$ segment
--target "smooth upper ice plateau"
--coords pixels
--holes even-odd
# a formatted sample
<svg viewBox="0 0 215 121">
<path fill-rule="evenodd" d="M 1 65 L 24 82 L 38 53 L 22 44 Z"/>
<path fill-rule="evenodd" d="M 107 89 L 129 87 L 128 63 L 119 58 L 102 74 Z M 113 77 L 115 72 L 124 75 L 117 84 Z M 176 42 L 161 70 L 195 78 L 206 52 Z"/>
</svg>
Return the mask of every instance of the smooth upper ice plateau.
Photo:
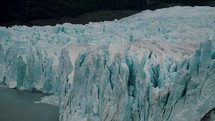
<svg viewBox="0 0 215 121">
<path fill-rule="evenodd" d="M 215 109 L 215 79 L 213 75 L 215 72 L 215 50 L 214 46 L 215 40 L 215 8 L 211 7 L 174 7 L 152 11 L 147 10 L 132 16 L 119 20 L 94 23 L 90 23 L 86 25 L 74 25 L 66 23 L 62 25 L 38 27 L 15 26 L 10 28 L 0 27 L 0 83 L 4 83 L 12 88 L 49 93 L 59 95 L 60 101 L 60 121 L 166 121 L 197 121 L 214 120 L 213 112 Z"/>
</svg>

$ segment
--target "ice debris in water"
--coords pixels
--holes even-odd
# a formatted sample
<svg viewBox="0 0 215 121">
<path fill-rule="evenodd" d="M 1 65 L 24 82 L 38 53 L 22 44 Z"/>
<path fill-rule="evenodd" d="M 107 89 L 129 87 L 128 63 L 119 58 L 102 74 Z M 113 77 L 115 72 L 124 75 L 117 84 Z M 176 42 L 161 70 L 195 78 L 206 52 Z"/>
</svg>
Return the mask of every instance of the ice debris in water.
<svg viewBox="0 0 215 121">
<path fill-rule="evenodd" d="M 214 46 L 215 38 L 215 8 L 211 7 L 174 7 L 152 11 L 147 10 L 132 16 L 119 20 L 94 23 L 90 23 L 86 25 L 74 25 L 66 23 L 62 25 L 38 27 L 15 26 L 10 28 L 0 27 L 0 82 L 8 85 L 13 88 L 50 93 L 60 96 L 60 121 L 155 121 L 203 121 L 207 119 L 213 121 L 215 106 L 215 79 L 213 75 L 215 72 L 215 50 Z"/>
<path fill-rule="evenodd" d="M 36 101 L 35 103 L 43 103 L 52 105 L 57 106 L 59 106 L 59 100 L 58 96 L 52 95 L 48 96 L 46 96 L 42 97 L 40 101 Z"/>
</svg>

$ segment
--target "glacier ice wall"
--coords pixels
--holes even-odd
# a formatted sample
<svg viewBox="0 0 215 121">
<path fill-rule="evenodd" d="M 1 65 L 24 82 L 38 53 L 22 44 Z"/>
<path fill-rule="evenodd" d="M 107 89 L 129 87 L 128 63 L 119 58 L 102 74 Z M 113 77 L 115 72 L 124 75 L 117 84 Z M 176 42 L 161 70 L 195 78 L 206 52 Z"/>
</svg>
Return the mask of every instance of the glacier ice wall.
<svg viewBox="0 0 215 121">
<path fill-rule="evenodd" d="M 214 88 L 215 80 L 213 76 L 215 70 L 214 32 L 214 25 L 215 15 L 208 15 L 212 10 L 210 7 L 208 10 L 200 8 L 174 7 L 175 8 L 164 9 L 156 11 L 146 11 L 136 15 L 120 20 L 122 22 L 126 21 L 130 28 L 129 32 L 125 31 L 127 35 L 120 37 L 113 35 L 110 39 L 99 43 L 93 42 L 83 43 L 67 45 L 66 49 L 68 54 L 64 55 L 67 59 L 70 58 L 73 69 L 64 71 L 64 75 L 61 79 L 61 94 L 60 121 L 144 121 L 196 121 L 205 120 L 210 114 L 213 121 L 213 111 L 215 107 L 215 92 Z M 75 60 L 73 56 L 75 50 L 83 50 L 79 54 Z M 118 31 L 114 32 L 117 35 Z"/>
<path fill-rule="evenodd" d="M 70 56 L 73 67 L 75 62 L 75 61 L 79 54 L 80 53 L 88 48 L 93 48 L 97 46 L 109 45 L 111 43 L 123 41 L 125 43 L 139 40 L 161 41 L 172 43 L 172 44 L 177 43 L 179 48 L 185 45 L 189 46 L 189 50 L 186 50 L 185 55 L 189 56 L 195 49 L 199 42 L 207 40 L 212 40 L 215 38 L 214 31 L 214 12 L 214 8 L 206 7 L 197 7 L 193 8 L 189 7 L 175 7 L 173 8 L 165 9 L 154 11 L 144 11 L 138 14 L 119 20 L 96 23 L 90 23 L 86 25 L 75 25 L 67 24 L 52 26 L 37 27 L 37 26 L 30 27 L 22 26 L 14 26 L 10 28 L 0 27 L 0 82 L 4 83 L 13 88 L 26 89 L 26 90 L 47 92 L 52 93 L 59 92 L 59 83 L 60 78 L 59 71 L 59 58 L 61 54 L 61 49 L 70 46 L 72 53 L 70 51 Z"/>
<path fill-rule="evenodd" d="M 11 28 L 1 28 L 0 34 L 5 33 L 1 37 L 0 48 L 0 56 L 1 54 L 0 65 L 1 70 L 0 75 L 0 82 L 4 83 L 8 85 L 12 88 L 16 88 L 34 91 L 40 91 L 50 93 L 58 92 L 59 88 L 58 87 L 59 83 L 57 67 L 58 67 L 58 53 L 53 49 L 61 49 L 57 46 L 50 47 L 48 46 L 52 45 L 45 41 L 40 40 L 40 36 L 39 32 L 33 30 L 33 29 L 26 27 L 15 27 Z"/>
<path fill-rule="evenodd" d="M 8 85 L 13 88 L 59 94 L 60 98 L 60 121 L 75 121 L 79 120 L 94 121 L 108 121 L 112 120 L 121 121 L 156 121 L 165 120 L 172 121 L 191 120 L 196 121 L 209 119 L 213 120 L 214 104 L 214 95 L 215 91 L 213 88 L 215 83 L 213 79 L 215 51 L 214 53 L 215 31 L 215 9 L 211 7 L 175 7 L 153 11 L 144 11 L 138 14 L 119 20 L 94 23 L 90 23 L 86 25 L 73 25 L 66 23 L 62 25 L 38 27 L 15 26 L 10 28 L 0 27 L 0 82 Z"/>
<path fill-rule="evenodd" d="M 169 121 L 198 121 L 204 117 L 207 113 L 215 107 L 215 91 L 214 87 L 215 81 L 214 75 L 215 71 L 215 64 L 213 47 L 211 41 L 207 41 L 199 45 L 201 46 L 197 49 L 190 59 L 185 59 L 181 61 L 174 60 L 174 57 L 170 55 L 165 56 L 160 53 L 146 49 L 141 49 L 142 46 L 148 43 L 144 42 L 139 42 L 133 43 L 121 53 L 114 54 L 114 58 L 110 59 L 110 51 L 105 47 L 93 49 L 82 54 L 76 60 L 72 82 L 66 81 L 63 86 L 64 91 L 61 96 L 63 96 L 61 102 L 61 115 L 60 119 L 63 121 L 74 121 L 78 120 L 97 121 L 109 121 L 113 120 L 120 121 L 162 121 L 160 120 Z M 141 59 L 138 54 L 142 54 Z M 133 50 L 137 48 L 138 52 Z M 164 48 L 163 53 L 166 53 Z"/>
</svg>

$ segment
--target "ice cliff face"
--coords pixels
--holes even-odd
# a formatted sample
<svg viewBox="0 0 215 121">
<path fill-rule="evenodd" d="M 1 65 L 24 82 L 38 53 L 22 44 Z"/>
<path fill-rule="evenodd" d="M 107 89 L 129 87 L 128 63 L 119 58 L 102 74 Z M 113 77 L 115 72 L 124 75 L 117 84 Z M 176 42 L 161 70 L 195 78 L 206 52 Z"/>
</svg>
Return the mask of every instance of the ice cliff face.
<svg viewBox="0 0 215 121">
<path fill-rule="evenodd" d="M 52 40 L 50 36 L 46 37 L 50 34 L 45 32 L 48 31 L 48 27 L 46 27 L 47 31 L 40 28 L 34 27 L 36 28 L 22 27 L 17 26 L 12 28 L 1 28 L 0 33 L 1 33 L 0 52 L 0 82 L 4 83 L 10 86 L 10 87 L 34 91 L 40 91 L 50 93 L 58 92 L 59 88 L 59 81 L 57 67 L 58 69 L 58 57 L 59 53 L 57 49 L 60 49 L 60 47 L 56 41 Z M 45 34 L 43 36 L 43 30 Z M 53 34 L 55 32 L 49 32 Z"/>
<path fill-rule="evenodd" d="M 110 121 L 112 120 L 119 121 L 196 121 L 209 119 L 213 120 L 213 111 L 215 107 L 215 92 L 214 88 L 215 84 L 213 76 L 215 69 L 215 64 L 214 60 L 215 56 L 214 48 L 215 34 L 215 9 L 208 7 L 176 7 L 154 11 L 145 11 L 130 17 L 110 22 L 90 23 L 84 26 L 67 24 L 41 27 L 35 27 L 15 26 L 11 28 L 0 28 L 0 82 L 4 83 L 12 87 L 34 91 L 38 91 L 59 94 L 60 96 L 60 121 Z"/>
<path fill-rule="evenodd" d="M 73 82 L 66 81 L 63 86 L 63 91 L 61 99 L 61 115 L 60 119 L 63 121 L 74 121 L 78 120 L 99 121 L 109 121 L 113 120 L 120 121 L 162 121 L 160 120 L 169 121 L 198 121 L 204 117 L 207 113 L 215 107 L 214 99 L 215 101 L 214 88 L 215 80 L 213 76 L 215 72 L 215 66 L 213 46 L 211 41 L 204 42 L 195 52 L 190 59 L 186 59 L 179 61 L 175 60 L 173 56 L 180 56 L 179 54 L 175 55 L 165 55 L 170 47 L 163 49 L 158 48 L 154 50 L 154 46 L 160 47 L 158 43 L 148 42 L 144 41 L 142 42 L 136 42 L 126 46 L 129 47 L 120 54 L 121 48 L 116 50 L 118 51 L 113 58 L 110 58 L 111 53 L 106 47 L 99 47 L 80 55 L 76 61 L 74 71 L 74 77 L 69 80 Z M 141 47 L 147 44 L 150 49 Z M 173 53 L 178 49 L 173 49 Z M 153 47 L 153 51 L 149 50 Z"/>
<path fill-rule="evenodd" d="M 60 120 L 64 121 L 146 121 L 196 121 L 205 120 L 208 115 L 212 115 L 208 120 L 214 120 L 212 110 L 214 110 L 215 104 L 215 92 L 214 88 L 215 80 L 213 76 L 215 71 L 214 50 L 214 27 L 213 22 L 206 22 L 215 18 L 213 15 L 208 16 L 209 11 L 200 14 L 205 17 L 199 17 L 198 12 L 205 10 L 196 8 L 186 10 L 193 13 L 191 14 L 184 13 L 184 8 L 173 8 L 152 12 L 144 12 L 128 18 L 121 20 L 121 22 L 126 21 L 131 30 L 129 32 L 125 31 L 129 36 L 129 38 L 122 38 L 112 42 L 112 38 L 117 37 L 118 31 L 114 32 L 113 36 L 110 40 L 95 44 L 90 42 L 86 43 L 81 43 L 76 45 L 72 44 L 67 46 L 64 51 L 69 52 L 65 56 L 63 63 L 70 61 L 73 66 L 73 70 L 65 70 L 61 72 L 67 73 L 62 78 Z M 74 59 L 74 53 L 77 53 L 77 50 L 82 50 L 77 59 Z M 96 34 L 99 36 L 103 34 L 101 30 Z M 202 30 L 212 32 L 205 34 Z M 171 14 L 173 11 L 179 15 Z M 193 12 L 197 9 L 197 13 Z M 204 23 L 207 23 L 205 27 Z"/>
</svg>

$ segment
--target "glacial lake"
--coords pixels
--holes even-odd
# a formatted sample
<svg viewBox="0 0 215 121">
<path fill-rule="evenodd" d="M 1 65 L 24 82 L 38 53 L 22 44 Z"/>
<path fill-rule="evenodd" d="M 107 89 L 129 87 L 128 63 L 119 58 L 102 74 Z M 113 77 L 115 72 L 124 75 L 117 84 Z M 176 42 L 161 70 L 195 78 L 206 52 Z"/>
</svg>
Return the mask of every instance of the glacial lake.
<svg viewBox="0 0 215 121">
<path fill-rule="evenodd" d="M 59 118 L 59 112 L 58 114 L 59 108 L 59 107 L 47 104 L 39 103 L 35 103 L 35 101 L 40 101 L 40 99 L 47 95 L 40 93 L 36 93 L 23 91 L 19 91 L 14 89 L 10 89 L 5 87 L 1 87 L 0 85 L 0 121 L 59 121 L 58 116 Z"/>
</svg>

